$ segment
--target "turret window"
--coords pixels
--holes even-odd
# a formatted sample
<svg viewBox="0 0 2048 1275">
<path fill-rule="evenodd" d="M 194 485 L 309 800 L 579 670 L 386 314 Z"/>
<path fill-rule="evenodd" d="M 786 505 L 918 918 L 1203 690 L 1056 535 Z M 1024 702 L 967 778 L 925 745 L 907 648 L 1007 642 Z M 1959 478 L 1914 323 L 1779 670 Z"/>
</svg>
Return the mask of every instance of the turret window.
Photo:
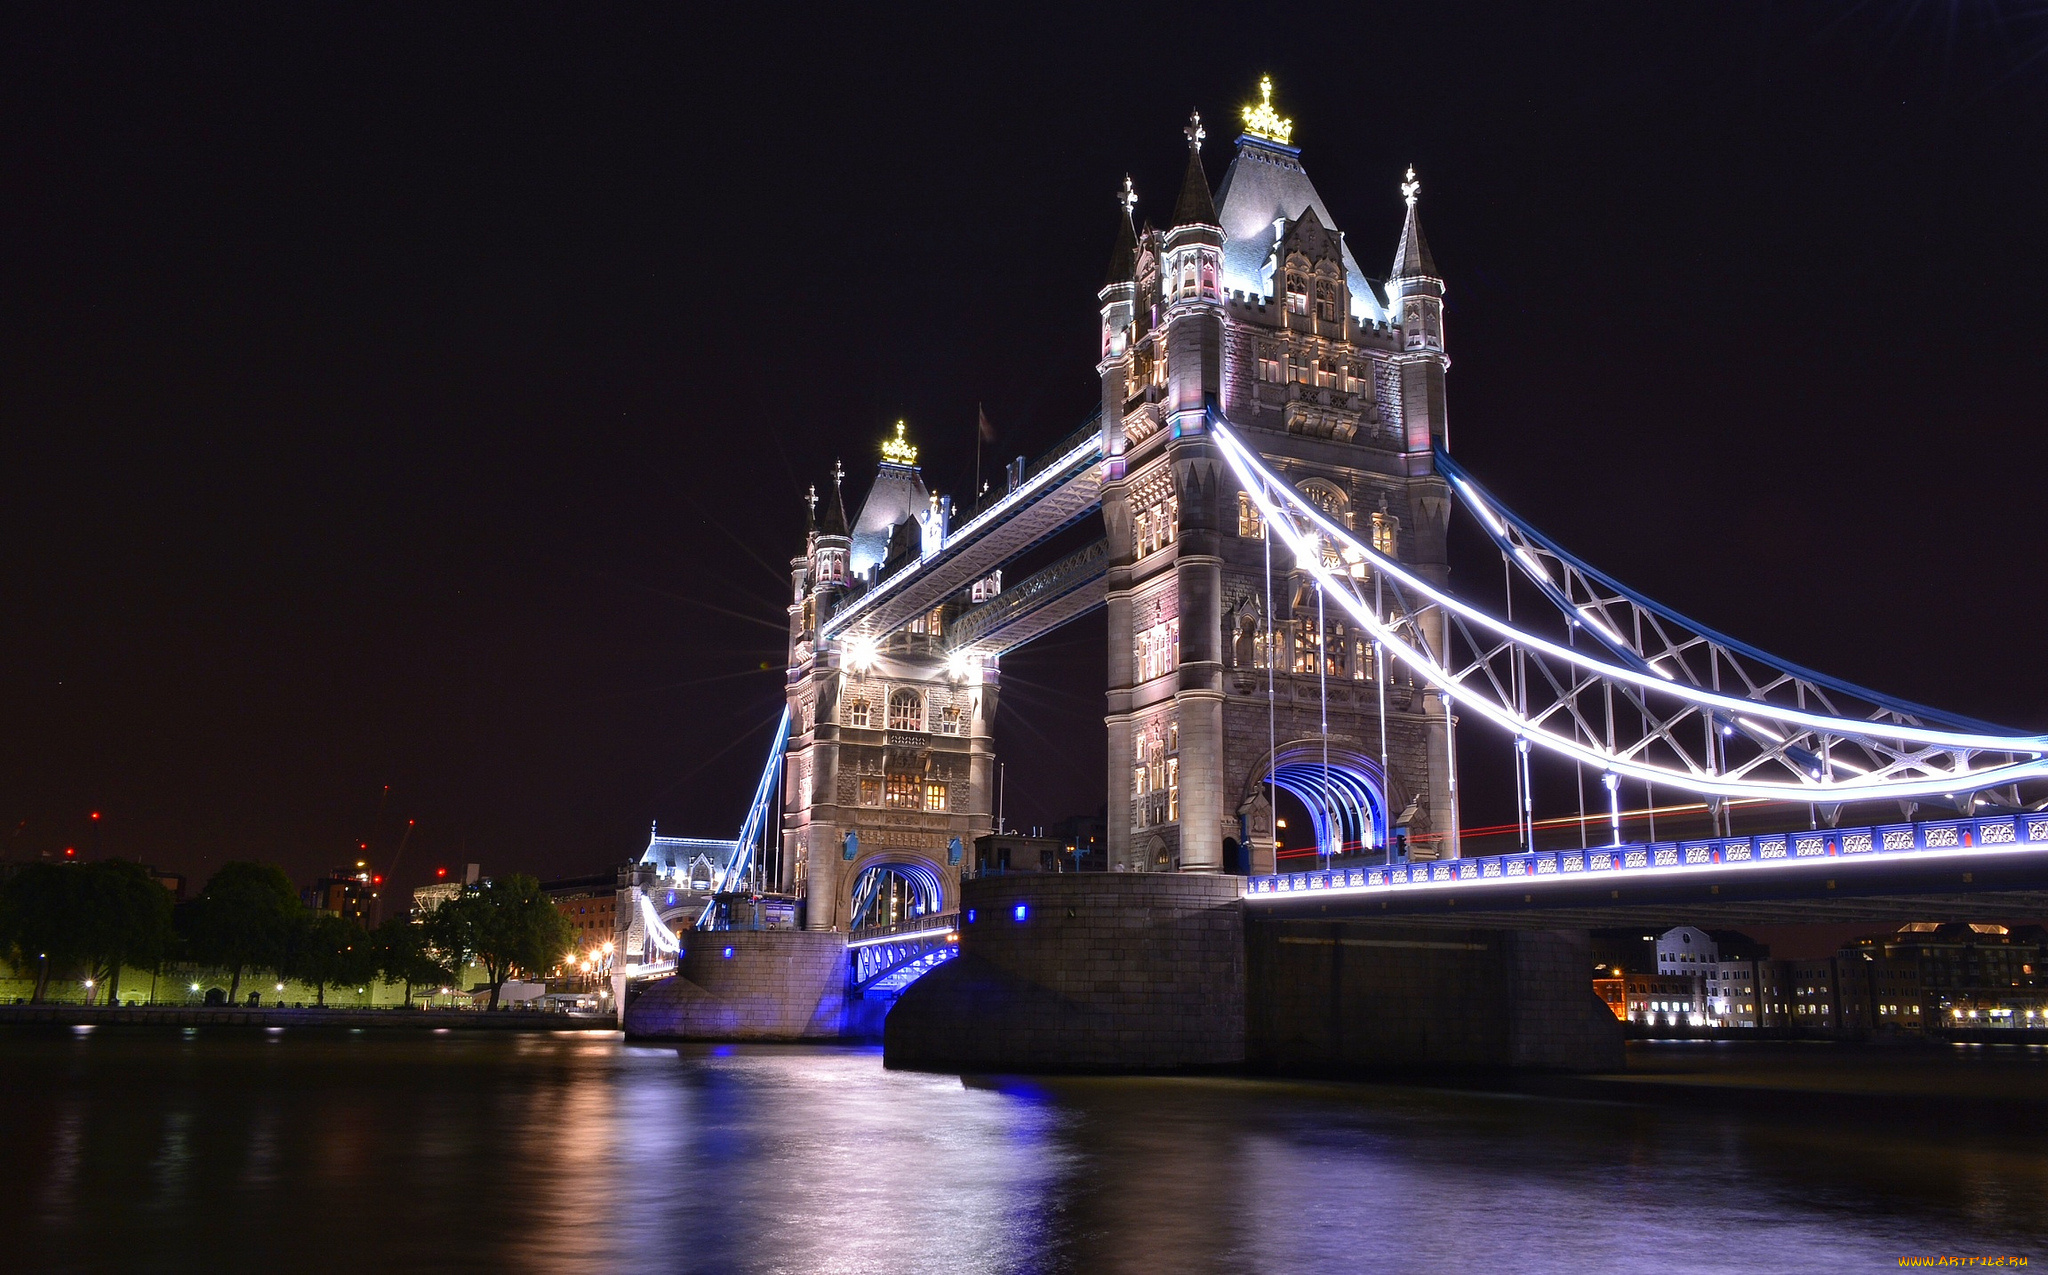
<svg viewBox="0 0 2048 1275">
<path fill-rule="evenodd" d="M 1394 557 L 1396 553 L 1396 534 L 1398 526 L 1398 520 L 1385 511 L 1375 511 L 1371 517 L 1371 536 L 1372 546 L 1376 552 L 1388 557 Z"/>
<path fill-rule="evenodd" d="M 870 701 L 863 695 L 846 700 L 844 719 L 847 725 L 852 727 L 867 728 L 871 723 Z"/>
<path fill-rule="evenodd" d="M 940 710 L 937 723 L 938 733 L 957 736 L 961 733 L 962 713 L 958 705 L 948 705 Z"/>
</svg>

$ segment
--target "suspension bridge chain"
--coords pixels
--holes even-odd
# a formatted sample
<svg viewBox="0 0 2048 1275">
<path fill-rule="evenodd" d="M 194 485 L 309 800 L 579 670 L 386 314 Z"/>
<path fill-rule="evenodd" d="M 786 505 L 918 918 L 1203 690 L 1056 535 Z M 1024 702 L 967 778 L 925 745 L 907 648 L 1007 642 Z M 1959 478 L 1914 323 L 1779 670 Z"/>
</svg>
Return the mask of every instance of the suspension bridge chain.
<svg viewBox="0 0 2048 1275">
<path fill-rule="evenodd" d="M 1714 632 L 1641 596 L 1571 556 L 1506 511 L 1439 452 L 1440 471 L 1552 608 L 1562 640 L 1537 632 L 1534 621 L 1505 622 L 1430 582 L 1352 535 L 1262 463 L 1225 420 L 1212 417 L 1213 436 L 1240 483 L 1316 585 L 1450 702 L 1547 751 L 1606 773 L 1679 788 L 1713 800 L 1738 797 L 1828 805 L 1870 800 L 1949 801 L 1966 811 L 1988 790 L 2012 786 L 2004 802 L 2017 808 L 2020 782 L 2048 777 L 2048 736 L 2019 734 L 1877 694 L 1784 661 Z M 1378 608 L 1363 590 L 1369 577 L 1385 584 Z M 1597 642 L 1575 646 L 1572 632 L 1590 633 Z"/>
</svg>

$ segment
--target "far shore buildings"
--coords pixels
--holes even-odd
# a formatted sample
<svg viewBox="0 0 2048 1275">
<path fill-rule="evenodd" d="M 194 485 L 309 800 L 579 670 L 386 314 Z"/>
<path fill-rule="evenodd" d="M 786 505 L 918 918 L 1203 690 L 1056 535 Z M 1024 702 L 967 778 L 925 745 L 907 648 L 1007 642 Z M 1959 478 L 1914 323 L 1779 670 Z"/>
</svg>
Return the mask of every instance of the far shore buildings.
<svg viewBox="0 0 2048 1275">
<path fill-rule="evenodd" d="M 1930 1029 L 2048 1029 L 2048 930 L 2038 925 L 1913 922 L 1888 933 L 1859 938 L 1824 959 L 1776 959 L 1741 933 L 1677 926 L 1654 937 L 1654 949 L 1595 970 L 1595 989 L 1622 1020 L 1649 1028 L 1759 1028 L 1848 1037 L 1920 1033 Z"/>
</svg>

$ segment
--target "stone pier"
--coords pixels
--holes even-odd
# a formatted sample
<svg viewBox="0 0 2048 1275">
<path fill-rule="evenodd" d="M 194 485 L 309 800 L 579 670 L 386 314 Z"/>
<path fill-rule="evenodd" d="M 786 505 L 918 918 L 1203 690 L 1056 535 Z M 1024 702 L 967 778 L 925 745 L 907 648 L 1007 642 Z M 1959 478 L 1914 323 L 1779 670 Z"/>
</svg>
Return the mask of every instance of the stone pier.
<svg viewBox="0 0 2048 1275">
<path fill-rule="evenodd" d="M 1092 873 L 981 878 L 962 883 L 961 955 L 908 987 L 884 1025 L 885 1058 L 890 1066 L 942 1070 L 1129 1072 L 1233 1067 L 1243 1061 L 1245 1016 L 1242 878 L 1213 875 Z"/>
<path fill-rule="evenodd" d="M 838 1039 L 846 1030 L 847 949 L 845 935 L 830 931 L 685 931 L 685 951 L 677 974 L 649 985 L 624 1007 L 624 1029 L 629 1038 L 780 1041 Z"/>
</svg>

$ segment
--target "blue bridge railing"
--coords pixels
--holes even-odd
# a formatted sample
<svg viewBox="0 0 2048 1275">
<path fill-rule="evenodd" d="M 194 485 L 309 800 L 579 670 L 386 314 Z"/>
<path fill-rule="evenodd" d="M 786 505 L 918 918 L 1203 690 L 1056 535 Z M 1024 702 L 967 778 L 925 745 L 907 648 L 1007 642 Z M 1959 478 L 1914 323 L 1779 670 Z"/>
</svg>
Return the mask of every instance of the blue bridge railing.
<svg viewBox="0 0 2048 1275">
<path fill-rule="evenodd" d="M 2048 811 L 2019 814 L 1665 842 L 1636 843 L 1581 849 L 1527 852 L 1391 866 L 1356 866 L 1252 877 L 1247 890 L 1253 902 L 1313 891 L 1384 892 L 1496 883 L 1548 883 L 1624 874 L 1658 876 L 1799 866 L 1824 860 L 1981 853 L 1987 849 L 2048 849 Z"/>
</svg>

